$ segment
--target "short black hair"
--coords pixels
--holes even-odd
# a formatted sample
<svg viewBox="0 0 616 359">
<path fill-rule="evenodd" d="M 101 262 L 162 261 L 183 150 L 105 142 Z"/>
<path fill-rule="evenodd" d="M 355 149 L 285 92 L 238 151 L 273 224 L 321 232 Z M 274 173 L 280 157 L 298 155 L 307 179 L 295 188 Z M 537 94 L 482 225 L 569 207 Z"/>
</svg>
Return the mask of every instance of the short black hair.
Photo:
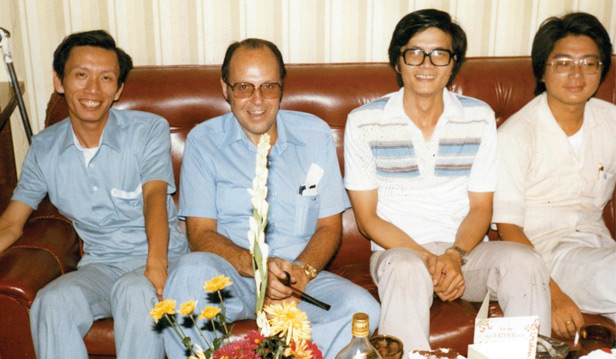
<svg viewBox="0 0 616 359">
<path fill-rule="evenodd" d="M 447 85 L 450 86 L 464 61 L 467 48 L 467 40 L 465 32 L 459 25 L 452 21 L 451 17 L 448 13 L 434 9 L 425 9 L 412 12 L 403 17 L 398 23 L 393 33 L 388 52 L 390 65 L 395 70 L 400 63 L 401 57 L 401 48 L 405 46 L 413 36 L 420 32 L 433 27 L 441 30 L 451 36 L 452 47 L 454 58 L 454 65 L 452 70 L 452 74 Z M 403 82 L 400 73 L 396 70 L 398 86 L 403 87 Z"/>
<path fill-rule="evenodd" d="M 115 51 L 117 56 L 120 70 L 120 74 L 118 78 L 118 88 L 124 83 L 128 74 L 133 67 L 132 58 L 120 48 L 116 46 L 115 40 L 105 30 L 94 30 L 90 31 L 74 33 L 64 38 L 60 45 L 54 50 L 53 68 L 60 80 L 63 81 L 65 70 L 65 66 L 71 51 L 74 47 L 83 46 L 93 46 Z"/>
<path fill-rule="evenodd" d="M 241 47 L 244 47 L 250 49 L 256 49 L 269 48 L 273 53 L 277 61 L 281 78 L 281 84 L 283 84 L 286 77 L 286 69 L 281 52 L 275 44 L 267 40 L 255 38 L 249 38 L 238 42 L 234 42 L 227 48 L 221 70 L 222 74 L 222 78 L 225 83 L 228 83 L 229 75 L 229 68 L 231 59 L 235 51 Z"/>
<path fill-rule="evenodd" d="M 561 18 L 557 17 L 551 17 L 545 20 L 538 29 L 533 41 L 531 54 L 533 70 L 536 82 L 535 95 L 543 93 L 546 89 L 543 79 L 547 65 L 547 61 L 554 48 L 556 42 L 570 35 L 579 36 L 587 36 L 595 42 L 599 50 L 600 58 L 602 65 L 601 78 L 600 83 L 603 82 L 610 68 L 611 62 L 612 45 L 607 31 L 595 16 L 587 13 L 579 12 L 570 13 Z"/>
</svg>

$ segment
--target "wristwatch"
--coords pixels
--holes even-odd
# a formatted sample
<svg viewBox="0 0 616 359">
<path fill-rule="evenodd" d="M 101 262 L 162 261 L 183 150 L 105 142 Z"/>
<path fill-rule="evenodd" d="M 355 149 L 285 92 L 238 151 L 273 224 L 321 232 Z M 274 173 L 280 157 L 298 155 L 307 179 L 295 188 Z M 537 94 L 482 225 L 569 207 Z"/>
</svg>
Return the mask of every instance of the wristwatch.
<svg viewBox="0 0 616 359">
<path fill-rule="evenodd" d="M 467 261 L 467 252 L 464 250 L 455 245 L 452 246 L 447 249 L 447 250 L 451 249 L 455 251 L 460 255 L 461 263 L 462 267 Z"/>
<path fill-rule="evenodd" d="M 318 272 L 316 268 L 309 264 L 301 262 L 302 261 L 295 261 L 291 264 L 297 265 L 303 268 L 305 273 L 309 279 L 310 280 L 314 279 L 317 276 Z"/>
</svg>

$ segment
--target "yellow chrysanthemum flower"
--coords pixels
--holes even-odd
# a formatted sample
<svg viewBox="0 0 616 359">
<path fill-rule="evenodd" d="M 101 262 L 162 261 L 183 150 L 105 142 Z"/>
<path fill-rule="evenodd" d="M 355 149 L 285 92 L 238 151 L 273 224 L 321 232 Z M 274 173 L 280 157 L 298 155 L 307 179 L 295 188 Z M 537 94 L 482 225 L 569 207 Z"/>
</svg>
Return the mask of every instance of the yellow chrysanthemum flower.
<svg viewBox="0 0 616 359">
<path fill-rule="evenodd" d="M 157 323 L 161 319 L 164 314 L 169 314 L 171 315 L 175 313 L 175 309 L 176 301 L 171 299 L 167 299 L 157 303 L 154 308 L 152 308 L 149 314 L 152 319 Z"/>
<path fill-rule="evenodd" d="M 187 316 L 192 314 L 196 306 L 197 302 L 198 301 L 192 300 L 189 301 L 184 303 L 183 302 L 180 306 L 180 310 L 179 311 L 182 315 Z"/>
<path fill-rule="evenodd" d="M 207 359 L 203 350 L 199 345 L 195 344 L 196 349 L 195 352 L 196 356 L 191 355 L 188 359 Z"/>
<path fill-rule="evenodd" d="M 206 306 L 198 317 L 200 319 L 206 319 L 210 320 L 217 316 L 220 313 L 221 309 L 217 307 L 210 306 Z"/>
<path fill-rule="evenodd" d="M 307 316 L 302 310 L 298 309 L 295 302 L 291 302 L 289 303 L 268 305 L 263 310 L 270 315 L 269 323 L 271 328 L 271 333 L 280 333 L 281 336 L 286 337 L 286 342 L 288 345 L 291 341 L 298 343 L 303 340 L 311 340 L 311 328 Z"/>
<path fill-rule="evenodd" d="M 303 340 L 299 342 L 295 342 L 295 348 L 294 350 L 289 347 L 287 352 L 287 350 L 286 349 L 284 355 L 296 359 L 312 359 L 313 355 L 311 350 L 308 350 L 306 342 Z"/>
<path fill-rule="evenodd" d="M 224 275 L 220 275 L 220 276 L 215 277 L 210 280 L 205 282 L 204 285 L 204 289 L 209 292 L 218 291 L 223 289 L 228 286 L 232 285 L 230 278 Z"/>
</svg>

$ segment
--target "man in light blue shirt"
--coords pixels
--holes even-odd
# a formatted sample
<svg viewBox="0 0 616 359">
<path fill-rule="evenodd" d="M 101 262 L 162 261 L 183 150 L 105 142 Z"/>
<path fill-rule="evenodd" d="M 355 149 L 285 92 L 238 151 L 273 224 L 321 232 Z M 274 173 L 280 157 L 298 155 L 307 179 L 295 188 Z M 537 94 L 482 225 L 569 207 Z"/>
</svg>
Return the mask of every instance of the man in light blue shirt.
<svg viewBox="0 0 616 359">
<path fill-rule="evenodd" d="M 19 182 L 9 206 L 0 218 L 0 251 L 4 250 L 20 237 L 25 221 L 46 195 L 60 212 L 71 220 L 83 243 L 84 253 L 77 270 L 57 278 L 38 292 L 30 312 L 31 329 L 37 358 L 88 358 L 83 339 L 95 319 L 113 316 L 117 358 L 164 358 L 162 338 L 154 329 L 148 315 L 148 310 L 162 294 L 167 275 L 167 264 L 187 251 L 186 241 L 178 226 L 175 206 L 170 196 L 175 190 L 170 154 L 169 128 L 166 119 L 145 112 L 110 110 L 111 105 L 120 97 L 126 77 L 132 66 L 132 60 L 106 32 L 99 30 L 69 35 L 54 52 L 54 85 L 57 92 L 64 95 L 69 109 L 69 118 L 49 127 L 35 137 L 25 160 Z"/>
<path fill-rule="evenodd" d="M 270 249 L 269 276 L 266 303 L 296 301 L 311 321 L 312 337 L 327 358 L 333 357 L 342 347 L 350 342 L 352 314 L 359 311 L 367 312 L 373 321 L 371 329 L 375 330 L 379 311 L 378 303 L 367 291 L 345 279 L 323 270 L 334 254 L 341 241 L 341 213 L 350 206 L 343 185 L 330 128 L 320 119 L 307 113 L 279 110 L 285 71 L 281 54 L 273 43 L 258 39 L 248 39 L 228 47 L 222 69 L 222 92 L 230 104 L 232 112 L 200 124 L 188 134 L 181 173 L 180 216 L 186 218 L 189 243 L 194 252 L 183 257 L 169 276 L 164 296 L 182 302 L 199 299 L 199 311 L 209 304 L 202 282 L 222 274 L 231 277 L 230 297 L 226 301 L 226 318 L 231 321 L 255 317 L 255 286 L 248 238 L 249 220 L 252 216 L 251 197 L 246 189 L 251 188 L 255 170 L 256 145 L 261 135 L 268 133 L 272 147 L 268 157 L 268 200 L 270 207 L 265 237 Z M 332 305 L 328 312 L 293 296 L 291 289 L 281 283 L 285 271 L 289 273 L 294 287 Z M 165 332 L 165 347 L 170 358 L 179 358 L 186 354 L 185 349 L 173 331 Z M 314 188 L 301 189 L 307 182 L 307 176 L 322 172 L 322 176 Z M 186 328 L 185 333 L 195 340 L 200 337 L 194 328 Z M 213 332 L 205 331 L 210 343 L 214 336 Z"/>
</svg>

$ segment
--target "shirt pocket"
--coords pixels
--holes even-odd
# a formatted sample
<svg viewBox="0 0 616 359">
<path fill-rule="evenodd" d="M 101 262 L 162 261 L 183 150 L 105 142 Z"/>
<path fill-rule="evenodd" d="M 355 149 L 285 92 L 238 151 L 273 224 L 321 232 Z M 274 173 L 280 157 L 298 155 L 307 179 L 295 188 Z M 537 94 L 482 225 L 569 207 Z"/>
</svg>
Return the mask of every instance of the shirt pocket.
<svg viewBox="0 0 616 359">
<path fill-rule="evenodd" d="M 304 196 L 297 194 L 295 200 L 295 219 L 294 234 L 297 236 L 311 236 L 315 233 L 320 206 L 320 195 L 308 196 Z"/>
<path fill-rule="evenodd" d="M 132 190 L 124 190 L 116 188 L 112 188 L 110 192 L 113 203 L 120 220 L 125 219 L 133 219 L 139 216 L 143 216 L 143 206 L 142 185 L 140 184 Z"/>
<path fill-rule="evenodd" d="M 593 204 L 599 208 L 603 208 L 612 197 L 615 185 L 616 185 L 616 173 L 607 171 L 601 171 L 598 175 L 599 177 L 595 183 L 595 186 L 593 192 Z"/>
</svg>

